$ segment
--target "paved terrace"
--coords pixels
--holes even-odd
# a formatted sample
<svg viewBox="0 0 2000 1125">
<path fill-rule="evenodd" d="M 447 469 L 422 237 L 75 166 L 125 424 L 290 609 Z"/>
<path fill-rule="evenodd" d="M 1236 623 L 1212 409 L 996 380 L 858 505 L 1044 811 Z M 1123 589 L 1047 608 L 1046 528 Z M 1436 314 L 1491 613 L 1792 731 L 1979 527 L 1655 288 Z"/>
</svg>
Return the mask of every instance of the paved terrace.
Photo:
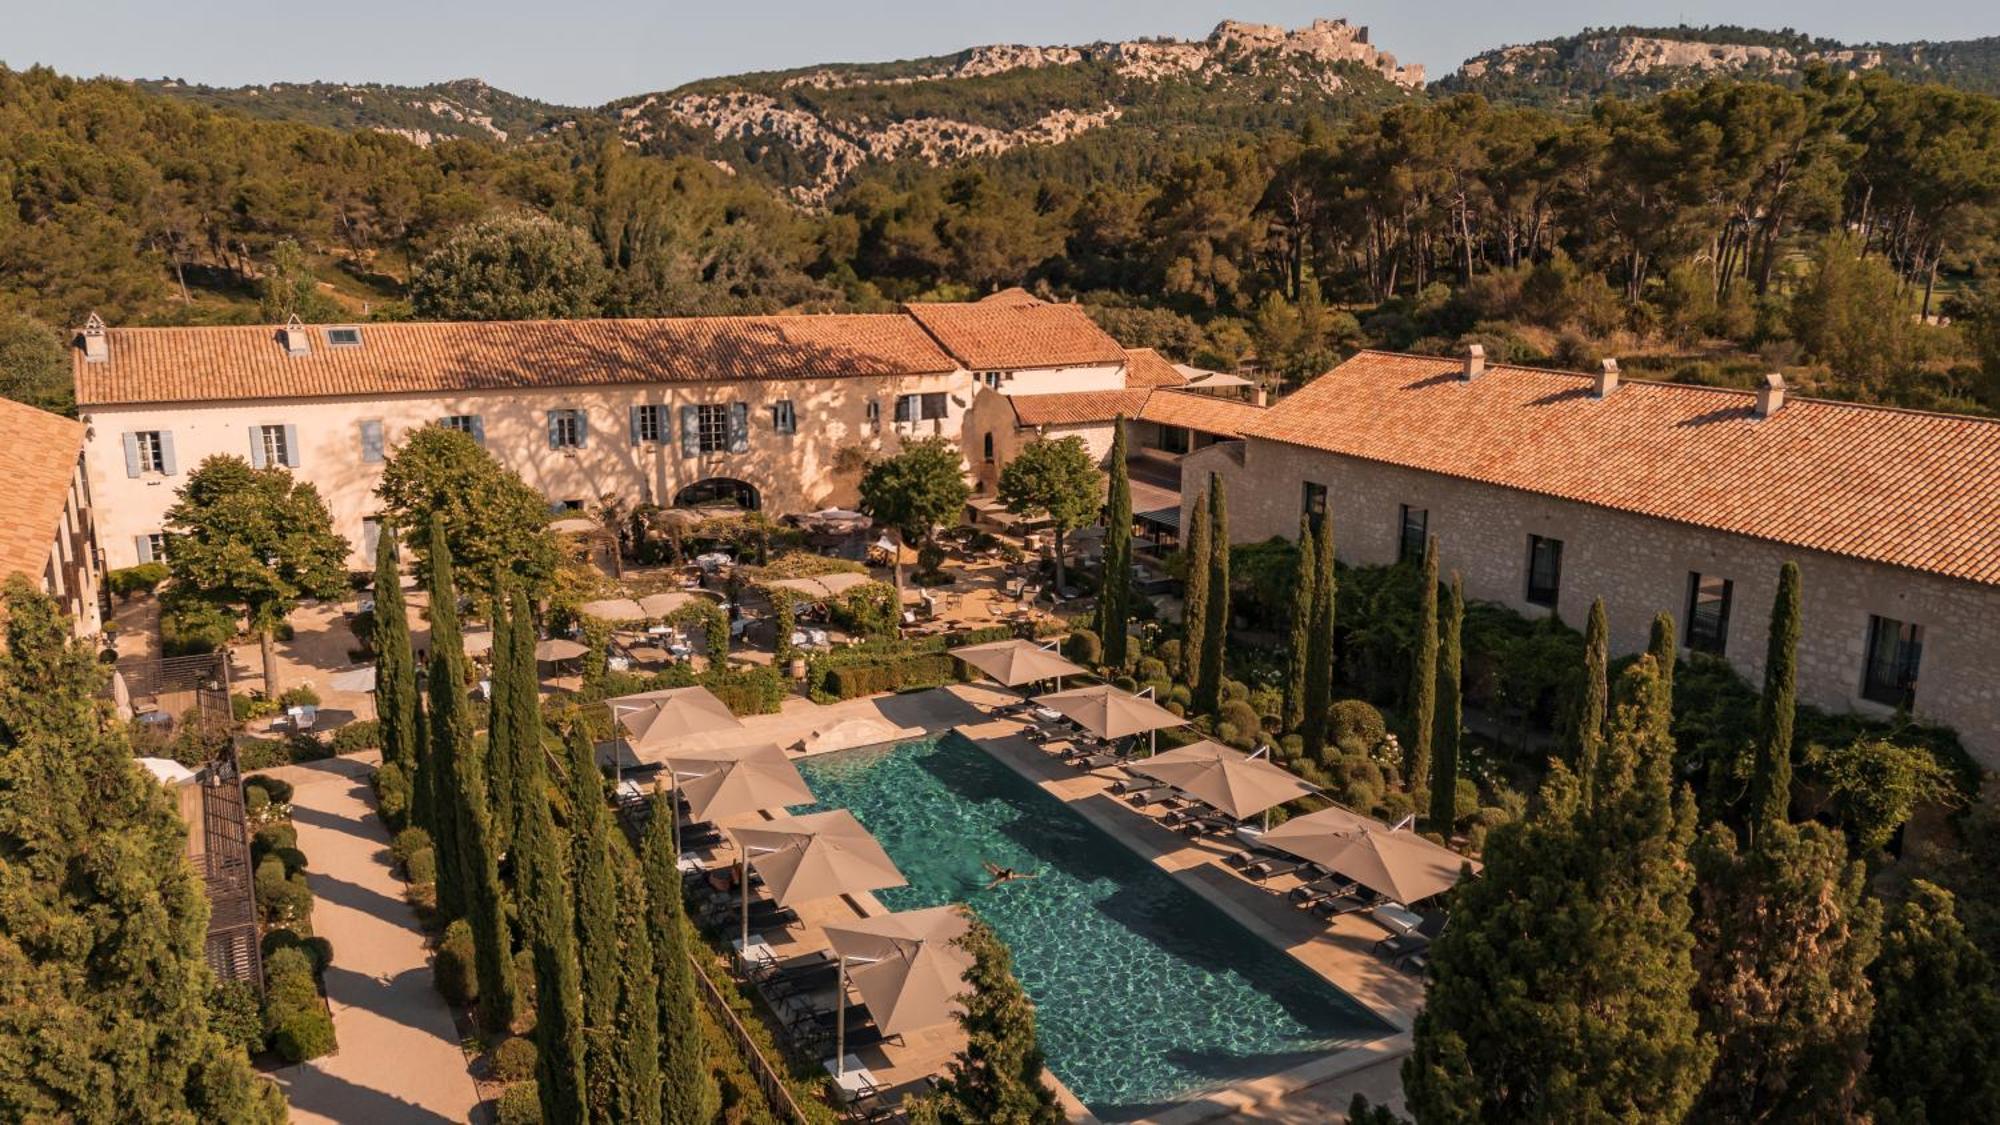
<svg viewBox="0 0 2000 1125">
<path fill-rule="evenodd" d="M 1410 1049 L 1410 1029 L 1423 1000 L 1422 980 L 1393 969 L 1369 950 L 1387 931 L 1365 917 L 1349 916 L 1327 924 L 1290 905 L 1285 893 L 1300 881 L 1288 876 L 1257 885 L 1219 862 L 1226 850 L 1211 841 L 1189 841 L 1107 792 L 1123 772 L 1115 769 L 1082 774 L 1021 736 L 1023 723 L 992 719 L 980 708 L 1013 701 L 1015 695 L 980 685 L 957 685 L 932 691 L 819 705 L 794 697 L 779 714 L 746 718 L 742 729 L 690 738 L 689 745 L 809 744 L 808 756 L 919 735 L 927 731 L 957 730 L 1251 929 L 1348 994 L 1398 1031 L 1370 1044 L 1322 1057 L 1290 1071 L 1233 1085 L 1186 1102 L 1151 1120 L 1178 1125 L 1222 1118 L 1284 1122 L 1338 1119 L 1357 1090 L 1373 1101 L 1401 1109 L 1400 1062 Z M 858 1053 L 883 1089 L 916 1089 L 925 1075 L 936 1072 L 964 1043 L 958 1028 L 948 1025 Z M 797 908 L 803 925 L 783 933 L 765 932 L 780 959 L 827 947 L 823 927 L 887 911 L 870 894 L 807 903 Z M 704 854 L 712 867 L 733 863 L 735 853 L 727 844 Z M 1092 1120 L 1080 1103 L 1060 1089 L 1073 1120 Z M 642 752 L 641 763 L 658 763 L 664 755 Z M 761 817 L 724 819 L 723 825 L 752 823 Z M 818 1000 L 831 1006 L 832 989 Z"/>
</svg>

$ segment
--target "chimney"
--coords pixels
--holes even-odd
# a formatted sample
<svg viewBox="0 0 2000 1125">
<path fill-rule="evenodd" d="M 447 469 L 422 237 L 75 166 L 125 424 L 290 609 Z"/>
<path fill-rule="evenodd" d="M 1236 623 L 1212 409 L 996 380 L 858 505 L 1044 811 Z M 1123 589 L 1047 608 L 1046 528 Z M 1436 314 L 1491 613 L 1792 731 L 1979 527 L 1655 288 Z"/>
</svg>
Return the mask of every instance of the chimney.
<svg viewBox="0 0 2000 1125">
<path fill-rule="evenodd" d="M 1477 343 L 1469 344 L 1464 361 L 1462 380 L 1469 382 L 1478 379 L 1485 371 L 1485 353 L 1482 345 Z"/>
<path fill-rule="evenodd" d="M 88 317 L 82 332 L 82 344 L 86 362 L 95 363 L 103 363 L 108 361 L 108 338 L 105 325 L 97 313 L 91 312 Z"/>
<path fill-rule="evenodd" d="M 1783 407 L 1786 393 L 1786 384 L 1782 374 L 1773 372 L 1766 375 L 1762 385 L 1757 392 L 1756 415 L 1761 418 L 1767 418 L 1775 414 Z"/>
<path fill-rule="evenodd" d="M 281 332 L 282 341 L 287 353 L 295 356 L 309 354 L 310 344 L 307 332 L 297 316 L 290 317 Z"/>
<path fill-rule="evenodd" d="M 1620 378 L 1618 361 L 1614 358 L 1606 358 L 1602 360 L 1601 369 L 1594 381 L 1594 396 L 1600 399 L 1606 398 L 1618 389 Z"/>
<path fill-rule="evenodd" d="M 1257 407 L 1269 406 L 1269 393 L 1263 385 L 1255 385 L 1250 390 L 1250 404 Z"/>
</svg>

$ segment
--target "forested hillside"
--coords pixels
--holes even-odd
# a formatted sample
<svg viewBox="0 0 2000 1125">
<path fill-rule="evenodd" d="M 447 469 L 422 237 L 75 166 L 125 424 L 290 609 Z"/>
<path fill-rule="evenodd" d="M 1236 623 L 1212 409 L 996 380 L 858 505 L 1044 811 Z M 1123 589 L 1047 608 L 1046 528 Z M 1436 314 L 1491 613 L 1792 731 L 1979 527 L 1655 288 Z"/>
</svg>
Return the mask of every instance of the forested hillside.
<svg viewBox="0 0 2000 1125">
<path fill-rule="evenodd" d="M 417 87 L 376 84 L 309 82 L 223 88 L 163 79 L 138 82 L 141 88 L 214 108 L 235 110 L 260 118 L 320 125 L 343 130 L 375 130 L 396 133 L 421 144 L 448 138 L 526 140 L 563 127 L 585 112 L 526 98 L 469 78 Z"/>
<path fill-rule="evenodd" d="M 1988 410 L 1999 400 L 2000 337 L 1989 278 L 2000 206 L 2000 100 L 1948 89 L 1830 71 L 1790 85 L 1719 78 L 1644 102 L 1604 101 L 1582 116 L 1461 98 L 1403 100 L 1382 110 L 1245 131 L 1163 136 L 1111 130 L 938 167 L 907 161 L 872 170 L 809 208 L 697 156 L 634 151 L 610 124 L 582 122 L 529 141 L 442 140 L 424 148 L 395 135 L 248 119 L 109 81 L 81 82 L 38 71 L 0 73 L 0 302 L 47 325 L 73 325 L 93 309 L 117 323 L 469 315 L 493 308 L 625 315 L 885 307 L 892 300 L 968 295 L 1015 283 L 1085 302 L 1122 340 L 1213 365 L 1255 360 L 1278 386 L 1318 372 L 1356 345 L 1448 352 L 1479 339 L 1498 360 L 1585 366 L 1611 354 L 1642 375 L 1740 384 L 1776 367 L 1813 392 L 1909 405 Z M 525 239 L 573 293 L 469 294 L 480 263 L 504 259 Z M 556 224 L 485 223 L 484 217 L 523 211 Z"/>
</svg>

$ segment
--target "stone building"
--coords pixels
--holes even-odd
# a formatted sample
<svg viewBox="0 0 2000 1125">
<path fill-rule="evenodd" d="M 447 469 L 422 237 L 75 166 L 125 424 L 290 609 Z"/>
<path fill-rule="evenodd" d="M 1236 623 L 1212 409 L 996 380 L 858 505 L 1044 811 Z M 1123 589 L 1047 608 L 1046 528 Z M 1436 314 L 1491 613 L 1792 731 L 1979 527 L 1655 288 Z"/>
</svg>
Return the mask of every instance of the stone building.
<svg viewBox="0 0 2000 1125">
<path fill-rule="evenodd" d="M 94 635 L 101 629 L 100 596 L 101 566 L 92 519 L 91 494 L 82 456 L 87 431 L 83 423 L 0 398 L 0 479 L 5 479 L 6 515 L 0 522 L 0 578 L 17 572 L 54 597 L 68 613 L 78 635 Z"/>
<path fill-rule="evenodd" d="M 1778 375 L 1757 393 L 1620 379 L 1614 362 L 1592 375 L 1486 364 L 1476 350 L 1463 361 L 1365 351 L 1244 424 L 1243 440 L 1212 445 L 1185 458 L 1189 505 L 1207 473 L 1227 480 L 1233 541 L 1296 535 L 1302 511 L 1331 515 L 1340 558 L 1358 565 L 1389 564 L 1418 553 L 1426 535 L 1437 536 L 1444 570 L 1463 573 L 1468 596 L 1581 626 L 1593 598 L 1605 599 L 1616 654 L 1643 649 L 1654 614 L 1672 613 L 1683 646 L 1724 656 L 1753 681 L 1762 675 L 1767 624 L 1781 562 L 1796 560 L 1803 574 L 1800 698 L 1829 711 L 1889 715 L 1899 707 L 1952 727 L 1989 768 L 2000 768 L 2000 421 L 1789 397 Z"/>
</svg>

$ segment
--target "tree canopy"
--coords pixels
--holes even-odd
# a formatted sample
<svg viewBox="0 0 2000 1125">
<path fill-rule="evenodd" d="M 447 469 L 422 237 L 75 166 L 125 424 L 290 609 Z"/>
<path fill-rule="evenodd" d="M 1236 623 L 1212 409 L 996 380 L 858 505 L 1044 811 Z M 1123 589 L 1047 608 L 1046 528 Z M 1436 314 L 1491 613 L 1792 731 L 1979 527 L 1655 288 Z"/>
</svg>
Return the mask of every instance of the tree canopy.
<svg viewBox="0 0 2000 1125">
<path fill-rule="evenodd" d="M 561 319 L 598 314 L 607 280 L 600 255 L 586 232 L 545 217 L 530 215 L 495 215 L 454 234 L 417 267 L 410 282 L 412 306 L 421 317 L 460 320 Z"/>
<path fill-rule="evenodd" d="M 895 530 L 905 542 L 927 542 L 936 528 L 959 517 L 972 492 L 965 479 L 962 455 L 955 443 L 945 437 L 932 437 L 906 443 L 898 454 L 869 463 L 860 481 L 859 497 L 862 510 Z M 902 559 L 899 551 L 896 568 L 898 586 L 902 584 Z"/>
<path fill-rule="evenodd" d="M 1095 520 L 1102 507 L 1105 475 L 1092 458 L 1083 439 L 1073 435 L 1056 439 L 1038 438 L 1022 447 L 1002 469 L 997 486 L 998 495 L 1013 513 L 1046 518 L 1054 530 L 1056 542 L 1055 562 L 1058 586 L 1063 583 L 1065 536 Z"/>
<path fill-rule="evenodd" d="M 510 573 L 539 589 L 556 571 L 558 552 L 548 527 L 548 501 L 501 464 L 470 435 L 442 426 L 429 426 L 415 432 L 389 455 L 378 490 L 389 522 L 407 543 L 414 545 L 419 580 L 428 580 L 430 561 L 428 530 L 433 513 L 442 519 L 446 542 L 461 576 L 458 587 L 476 598 L 486 600 L 496 592 L 488 588 L 495 573 Z"/>
</svg>

